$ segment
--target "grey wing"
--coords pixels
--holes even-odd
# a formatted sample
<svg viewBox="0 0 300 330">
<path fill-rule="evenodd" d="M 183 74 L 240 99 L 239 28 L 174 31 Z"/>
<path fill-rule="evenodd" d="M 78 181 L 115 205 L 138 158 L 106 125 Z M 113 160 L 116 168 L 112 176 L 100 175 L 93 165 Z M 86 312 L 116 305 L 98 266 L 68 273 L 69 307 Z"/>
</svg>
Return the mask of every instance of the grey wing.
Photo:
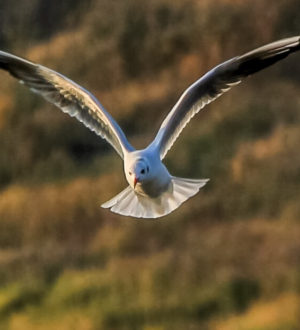
<svg viewBox="0 0 300 330">
<path fill-rule="evenodd" d="M 91 130 L 109 142 L 123 159 L 124 157 L 124 151 L 134 150 L 127 140 L 123 132 L 117 123 L 94 96 L 82 87 L 78 85 L 74 82 L 60 74 L 50 69 L 5 52 L 0 51 L 0 68 L 7 71 L 32 90 L 60 108 L 63 112 L 67 113 L 71 116 L 76 118 Z"/>
<path fill-rule="evenodd" d="M 241 56 L 238 56 L 223 63 L 214 68 L 193 84 L 184 92 L 163 122 L 154 140 L 151 145 L 159 150 L 161 159 L 163 159 L 183 129 L 195 114 L 199 112 L 203 107 L 213 101 L 234 86 L 241 82 L 242 78 L 259 71 L 273 64 L 289 55 L 291 53 L 300 50 L 300 37 L 296 36 L 271 43 L 256 49 Z"/>
</svg>

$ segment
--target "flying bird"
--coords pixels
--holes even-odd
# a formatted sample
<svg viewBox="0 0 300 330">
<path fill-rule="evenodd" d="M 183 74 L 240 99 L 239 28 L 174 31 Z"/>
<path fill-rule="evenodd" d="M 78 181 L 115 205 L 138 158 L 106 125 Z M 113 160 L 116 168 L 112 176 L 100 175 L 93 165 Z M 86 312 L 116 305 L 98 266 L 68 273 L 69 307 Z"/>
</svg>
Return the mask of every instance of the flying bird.
<svg viewBox="0 0 300 330">
<path fill-rule="evenodd" d="M 156 218 L 164 216 L 178 208 L 181 204 L 194 195 L 207 183 L 209 179 L 191 179 L 172 176 L 162 161 L 183 129 L 195 114 L 199 112 L 203 107 L 213 101 L 234 86 L 240 83 L 242 79 L 267 67 L 286 57 L 290 54 L 300 50 L 300 35 L 271 43 L 226 61 L 215 67 L 186 89 L 164 120 L 159 129 L 155 138 L 145 149 L 137 150 L 130 144 L 119 125 L 96 98 L 88 91 L 63 75 L 39 64 L 34 63 L 6 52 L 0 51 L 0 68 L 7 71 L 30 89 L 58 107 L 64 112 L 75 118 L 108 142 L 116 151 L 123 160 L 124 166 L 124 173 L 130 186 L 101 206 L 121 215 L 143 218 Z"/>
</svg>

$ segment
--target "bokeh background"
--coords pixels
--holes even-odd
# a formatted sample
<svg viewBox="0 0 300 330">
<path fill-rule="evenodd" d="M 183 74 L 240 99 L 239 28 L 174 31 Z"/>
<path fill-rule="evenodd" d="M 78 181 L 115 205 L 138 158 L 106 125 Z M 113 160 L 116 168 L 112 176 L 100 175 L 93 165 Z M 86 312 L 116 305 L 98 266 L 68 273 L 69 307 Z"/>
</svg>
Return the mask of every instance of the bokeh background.
<svg viewBox="0 0 300 330">
<path fill-rule="evenodd" d="M 300 273 L 300 54 L 295 54 L 284 61 L 251 78 L 207 107 L 190 123 L 166 158 L 166 163 L 173 175 L 196 178 L 211 178 L 209 184 L 196 196 L 170 215 L 160 220 L 148 221 L 122 217 L 100 208 L 101 204 L 126 187 L 121 161 L 108 145 L 80 124 L 18 84 L 3 71 L 0 76 L 0 328 L 11 330 L 75 330 L 111 329 L 146 330 L 218 329 L 223 330 L 299 330 Z M 300 33 L 300 0 L 84 0 L 0 0 L 0 48 L 41 63 L 61 72 L 93 92 L 118 121 L 135 147 L 145 147 L 152 139 L 161 122 L 185 88 L 210 68 L 227 59 L 272 41 Z"/>
</svg>

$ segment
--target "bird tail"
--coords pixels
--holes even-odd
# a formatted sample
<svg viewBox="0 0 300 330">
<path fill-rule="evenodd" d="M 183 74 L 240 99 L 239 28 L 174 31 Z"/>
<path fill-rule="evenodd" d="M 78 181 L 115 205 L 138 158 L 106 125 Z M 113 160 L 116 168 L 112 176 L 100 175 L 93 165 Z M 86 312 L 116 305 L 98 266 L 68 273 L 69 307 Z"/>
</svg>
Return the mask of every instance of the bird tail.
<svg viewBox="0 0 300 330">
<path fill-rule="evenodd" d="M 152 198 L 138 194 L 129 186 L 120 193 L 110 200 L 102 205 L 103 208 L 110 208 L 111 211 L 118 214 L 140 218 L 148 218 L 148 219 L 161 217 L 170 213 L 179 207 L 185 201 L 196 194 L 210 179 L 189 179 L 174 177 L 172 177 L 172 183 L 167 191 L 157 198 Z"/>
</svg>

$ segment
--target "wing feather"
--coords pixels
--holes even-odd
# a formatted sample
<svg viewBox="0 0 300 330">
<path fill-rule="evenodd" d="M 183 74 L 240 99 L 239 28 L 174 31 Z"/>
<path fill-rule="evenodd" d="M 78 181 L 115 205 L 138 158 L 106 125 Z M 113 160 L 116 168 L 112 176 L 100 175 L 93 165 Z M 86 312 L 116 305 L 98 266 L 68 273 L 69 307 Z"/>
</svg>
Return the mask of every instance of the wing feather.
<svg viewBox="0 0 300 330">
<path fill-rule="evenodd" d="M 200 110 L 236 85 L 240 83 L 242 79 L 271 65 L 284 58 L 293 52 L 300 50 L 300 37 L 296 36 L 271 43 L 256 49 L 245 54 L 231 59 L 221 64 L 214 68 L 190 86 L 182 95 L 163 122 L 152 144 L 154 147 L 159 149 L 161 159 L 163 159 L 183 129 L 187 124 Z"/>
<path fill-rule="evenodd" d="M 26 60 L 8 53 L 0 51 L 0 68 L 6 70 L 23 84 L 27 86 L 34 92 L 40 95 L 45 99 L 58 107 L 64 112 L 75 118 L 84 124 L 84 125 L 111 144 L 121 157 L 124 158 L 124 152 L 134 150 L 127 140 L 123 132 L 117 123 L 94 96 L 82 87 L 61 74 L 43 66 Z"/>
</svg>

